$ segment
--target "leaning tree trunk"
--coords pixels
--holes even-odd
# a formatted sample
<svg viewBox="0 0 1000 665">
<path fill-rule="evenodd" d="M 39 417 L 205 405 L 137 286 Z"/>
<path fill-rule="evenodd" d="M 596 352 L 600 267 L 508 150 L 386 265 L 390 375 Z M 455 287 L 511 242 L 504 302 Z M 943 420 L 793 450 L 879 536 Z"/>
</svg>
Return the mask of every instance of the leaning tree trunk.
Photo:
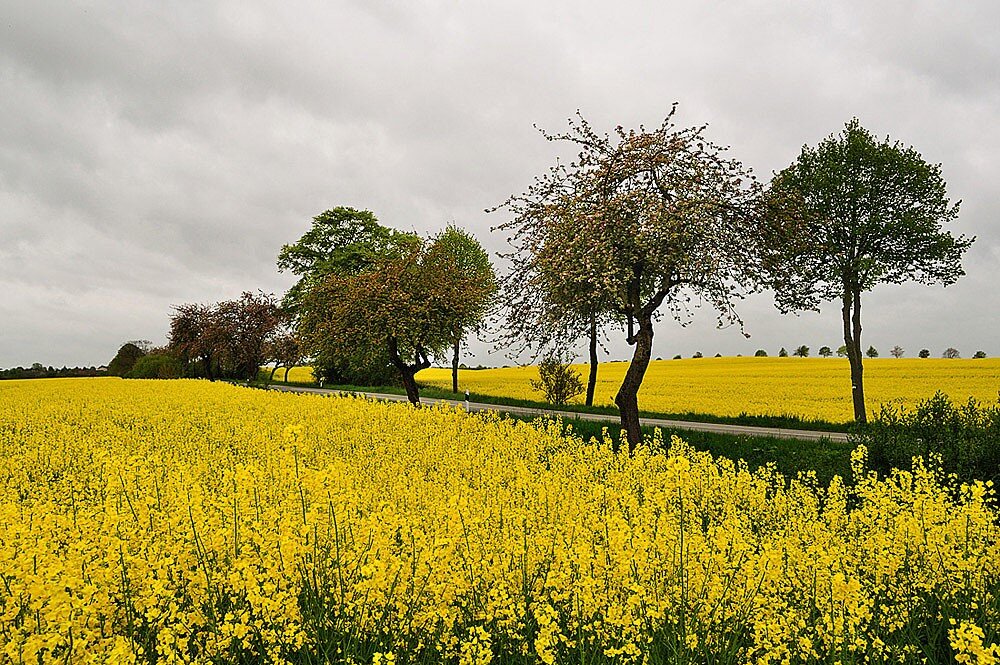
<svg viewBox="0 0 1000 665">
<path fill-rule="evenodd" d="M 596 316 L 591 314 L 590 325 L 589 356 L 590 358 L 590 370 L 588 380 L 585 406 L 591 406 L 593 405 L 598 369 L 597 338 L 597 329 Z"/>
<path fill-rule="evenodd" d="M 415 379 L 415 372 L 406 364 L 400 371 L 402 381 L 407 397 L 411 404 L 420 405 L 419 392 Z"/>
<path fill-rule="evenodd" d="M 458 380 L 459 364 L 461 339 L 456 339 L 453 349 L 452 368 L 452 391 L 457 394 L 459 392 L 458 385 Z"/>
<path fill-rule="evenodd" d="M 292 367 L 291 365 L 287 365 L 286 367 L 285 365 L 284 378 L 284 382 L 287 383 L 290 370 Z"/>
<path fill-rule="evenodd" d="M 846 288 L 843 300 L 842 314 L 844 334 L 844 339 L 850 365 L 854 415 L 856 422 L 863 424 L 867 422 L 867 417 L 865 405 L 863 381 L 863 357 L 861 347 L 861 312 L 860 289 Z"/>
<path fill-rule="evenodd" d="M 414 353 L 415 362 L 411 364 L 406 363 L 402 358 L 399 352 L 397 340 L 393 337 L 388 337 L 387 344 L 391 363 L 399 372 L 407 397 L 411 404 L 420 406 L 419 389 L 415 380 L 415 373 L 430 366 L 430 362 L 425 352 L 418 346 Z"/>
<path fill-rule="evenodd" d="M 637 395 L 650 360 L 653 336 L 653 327 L 651 317 L 644 317 L 639 320 L 639 329 L 633 339 L 635 347 L 634 353 L 623 381 L 615 398 L 615 402 L 619 409 L 622 427 L 626 430 L 629 453 L 633 452 L 642 439 L 637 399 Z"/>
</svg>

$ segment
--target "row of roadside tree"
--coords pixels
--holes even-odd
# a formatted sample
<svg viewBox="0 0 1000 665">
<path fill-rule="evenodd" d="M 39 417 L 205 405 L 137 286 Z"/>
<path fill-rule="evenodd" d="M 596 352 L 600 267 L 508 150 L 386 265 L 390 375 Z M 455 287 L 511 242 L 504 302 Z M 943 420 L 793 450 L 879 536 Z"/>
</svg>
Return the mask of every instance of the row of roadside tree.
<svg viewBox="0 0 1000 665">
<path fill-rule="evenodd" d="M 750 292 L 772 289 L 780 312 L 816 309 L 824 302 L 838 302 L 856 420 L 865 422 L 861 305 L 863 295 L 879 284 L 913 281 L 948 285 L 962 275 L 961 257 L 975 239 L 950 234 L 941 227 L 957 217 L 959 204 L 948 201 L 940 166 L 927 163 L 913 148 L 874 137 L 855 120 L 814 147 L 804 146 L 798 158 L 764 185 L 723 147 L 706 138 L 706 126 L 677 127 L 674 107 L 660 126 L 600 134 L 579 114 L 562 134 L 542 133 L 547 140 L 572 146 L 577 157 L 556 163 L 521 193 L 490 210 L 506 218 L 492 231 L 504 233 L 512 250 L 502 256 L 505 270 L 498 277 L 487 252 L 471 234 L 452 224 L 429 238 L 383 226 L 370 211 L 338 206 L 315 217 L 310 229 L 297 241 L 281 248 L 276 266 L 299 277 L 284 298 L 247 293 L 237 301 L 177 306 L 171 321 L 170 348 L 191 370 L 209 378 L 221 376 L 251 380 L 266 362 L 287 367 L 309 357 L 319 378 L 330 384 L 381 385 L 398 380 L 413 403 L 420 401 L 415 373 L 446 358 L 454 369 L 454 390 L 463 340 L 487 327 L 496 345 L 511 355 L 559 357 L 583 339 L 589 350 L 588 404 L 592 402 L 600 343 L 620 333 L 634 352 L 616 399 L 630 447 L 640 442 L 637 394 L 649 363 L 656 322 L 669 317 L 684 325 L 700 303 L 714 307 L 720 326 L 744 327 L 735 306 Z"/>
</svg>

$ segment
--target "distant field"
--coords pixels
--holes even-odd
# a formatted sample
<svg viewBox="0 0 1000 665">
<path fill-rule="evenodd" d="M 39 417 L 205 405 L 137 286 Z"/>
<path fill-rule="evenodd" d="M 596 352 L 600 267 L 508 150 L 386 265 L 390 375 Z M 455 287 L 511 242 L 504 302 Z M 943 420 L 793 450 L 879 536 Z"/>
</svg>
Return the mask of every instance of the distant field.
<svg viewBox="0 0 1000 665">
<path fill-rule="evenodd" d="M 297 366 L 290 369 L 287 379 L 289 382 L 298 383 L 307 383 L 315 381 L 311 367 L 307 366 Z M 285 368 L 280 368 L 274 375 L 274 379 L 280 381 L 285 380 Z M 271 367 L 262 368 L 270 371 Z"/>
<path fill-rule="evenodd" d="M 852 419 L 849 368 L 847 359 L 831 358 L 712 358 L 654 361 L 650 363 L 639 397 L 639 409 L 663 413 L 698 413 L 725 416 L 751 415 L 794 416 L 805 419 L 846 422 Z M 911 404 L 941 389 L 955 401 L 965 401 L 971 396 L 986 402 L 996 402 L 1000 388 L 1000 358 L 957 360 L 908 358 L 865 360 L 866 401 L 871 412 L 881 403 L 895 401 Z M 540 400 L 542 396 L 531 388 L 529 381 L 538 377 L 535 366 L 482 370 L 464 370 L 459 373 L 460 389 L 481 394 L 531 400 Z M 601 405 L 611 404 L 628 366 L 624 361 L 600 364 L 595 403 Z M 431 368 L 418 373 L 417 380 L 424 384 L 447 388 L 451 386 L 451 369 Z M 586 377 L 588 366 L 578 364 L 577 368 Z"/>
</svg>

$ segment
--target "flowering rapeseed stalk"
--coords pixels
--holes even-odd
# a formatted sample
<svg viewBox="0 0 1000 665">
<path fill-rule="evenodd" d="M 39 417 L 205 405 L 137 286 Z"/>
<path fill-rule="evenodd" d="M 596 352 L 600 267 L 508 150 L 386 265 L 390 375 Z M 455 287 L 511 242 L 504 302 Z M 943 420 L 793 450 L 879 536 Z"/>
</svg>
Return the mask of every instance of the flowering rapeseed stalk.
<svg viewBox="0 0 1000 665">
<path fill-rule="evenodd" d="M 435 662 L 913 662 L 951 659 L 983 664 L 996 657 L 1000 616 L 1000 529 L 988 486 L 948 488 L 923 466 L 880 480 L 865 471 L 863 448 L 854 455 L 855 482 L 820 488 L 808 474 L 795 481 L 701 453 L 674 439 L 667 456 L 643 445 L 631 456 L 614 452 L 610 441 L 588 443 L 561 435 L 559 426 L 538 427 L 445 409 L 421 409 L 356 400 L 264 392 L 196 381 L 148 382 L 107 379 L 0 382 L 0 662 L 317 662 L 390 663 Z"/>
</svg>

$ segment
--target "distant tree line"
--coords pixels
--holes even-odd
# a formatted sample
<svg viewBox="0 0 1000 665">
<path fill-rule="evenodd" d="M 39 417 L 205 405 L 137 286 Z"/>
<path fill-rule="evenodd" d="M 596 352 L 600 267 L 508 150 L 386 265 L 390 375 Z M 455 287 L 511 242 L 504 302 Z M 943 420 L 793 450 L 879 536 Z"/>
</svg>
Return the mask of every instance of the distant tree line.
<svg viewBox="0 0 1000 665">
<path fill-rule="evenodd" d="M 256 381 L 262 365 L 272 362 L 289 367 L 302 362 L 296 341 L 288 326 L 288 315 L 281 310 L 273 294 L 244 292 L 239 298 L 210 304 L 182 304 L 174 307 L 166 346 L 156 347 L 144 340 L 126 342 L 108 365 L 108 375 L 130 378 L 199 378 Z"/>
<path fill-rule="evenodd" d="M 9 379 L 26 379 L 72 377 L 92 377 L 105 375 L 106 371 L 96 367 L 66 367 L 56 368 L 52 366 L 45 366 L 40 363 L 34 363 L 28 367 L 16 367 L 5 369 L 0 369 L 0 380 Z"/>
<path fill-rule="evenodd" d="M 941 358 L 954 359 L 961 358 L 961 353 L 952 346 L 942 351 Z M 797 357 L 808 357 L 810 353 L 810 347 L 801 344 L 791 355 Z M 889 351 L 893 358 L 901 358 L 905 356 L 905 350 L 897 344 Z M 818 355 L 825 358 L 833 357 L 834 351 L 828 346 L 821 346 L 818 351 Z M 873 346 L 869 346 L 864 355 L 869 358 L 879 358 L 879 351 Z M 846 346 L 842 345 L 835 350 L 838 357 L 847 357 L 848 351 Z M 972 355 L 972 359 L 982 359 L 988 357 L 984 350 L 978 350 Z M 929 349 L 921 349 L 918 353 L 918 358 L 928 358 L 932 355 Z M 755 357 L 768 357 L 768 352 L 764 349 L 757 349 L 754 354 Z M 778 351 L 778 357 L 788 357 L 788 351 L 782 348 Z M 693 357 L 701 357 L 700 352 Z"/>
</svg>

